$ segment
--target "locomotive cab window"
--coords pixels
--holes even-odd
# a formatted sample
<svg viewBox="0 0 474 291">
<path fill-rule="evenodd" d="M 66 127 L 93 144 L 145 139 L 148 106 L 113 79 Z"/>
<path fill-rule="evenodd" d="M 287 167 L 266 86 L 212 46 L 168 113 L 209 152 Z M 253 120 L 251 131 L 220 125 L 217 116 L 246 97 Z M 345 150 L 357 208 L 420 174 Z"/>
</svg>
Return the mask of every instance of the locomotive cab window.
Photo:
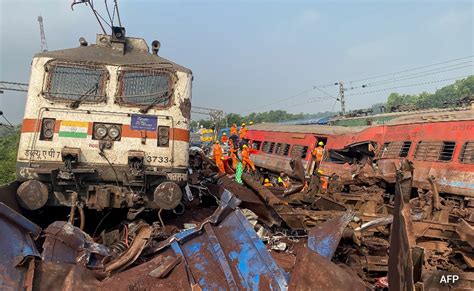
<svg viewBox="0 0 474 291">
<path fill-rule="evenodd" d="M 119 74 L 119 86 L 117 99 L 117 103 L 135 106 L 140 106 L 164 108 L 170 105 L 171 101 L 173 83 L 172 76 L 169 72 L 160 70 L 122 70 Z"/>
<path fill-rule="evenodd" d="M 67 63 L 51 62 L 46 65 L 47 77 L 44 92 L 45 98 L 52 100 L 59 100 L 85 102 L 99 102 L 105 100 L 105 92 L 104 88 L 106 79 L 108 78 L 108 74 L 105 68 L 101 66 Z"/>
</svg>

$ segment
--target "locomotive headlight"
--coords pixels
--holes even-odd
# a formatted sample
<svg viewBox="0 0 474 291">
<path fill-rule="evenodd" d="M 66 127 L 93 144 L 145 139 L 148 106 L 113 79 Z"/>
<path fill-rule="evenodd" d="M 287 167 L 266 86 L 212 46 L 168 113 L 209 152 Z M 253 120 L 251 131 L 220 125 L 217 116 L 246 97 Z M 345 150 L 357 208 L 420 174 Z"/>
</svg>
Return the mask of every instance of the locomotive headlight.
<svg viewBox="0 0 474 291">
<path fill-rule="evenodd" d="M 118 139 L 120 136 L 120 130 L 118 126 L 117 125 L 113 125 L 109 128 L 108 133 L 109 137 L 114 140 Z"/>
<path fill-rule="evenodd" d="M 54 133 L 55 123 L 55 119 L 48 118 L 44 118 L 42 121 L 42 125 L 41 129 L 40 140 L 47 140 L 49 141 L 53 139 Z"/>
<path fill-rule="evenodd" d="M 94 133 L 97 140 L 98 139 L 102 139 L 106 136 L 108 132 L 107 128 L 103 125 L 101 124 L 97 124 L 99 125 L 96 125 Z"/>
<path fill-rule="evenodd" d="M 170 128 L 167 126 L 158 126 L 158 146 L 162 147 L 166 147 L 169 146 L 169 134 Z"/>
</svg>

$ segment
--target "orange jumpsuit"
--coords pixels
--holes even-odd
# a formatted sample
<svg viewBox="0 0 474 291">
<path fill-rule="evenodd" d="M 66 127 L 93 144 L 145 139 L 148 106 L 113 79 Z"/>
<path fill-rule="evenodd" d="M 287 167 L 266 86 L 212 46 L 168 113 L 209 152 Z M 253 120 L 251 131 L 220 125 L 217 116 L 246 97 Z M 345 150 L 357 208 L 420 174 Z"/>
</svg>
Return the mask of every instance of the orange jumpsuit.
<svg viewBox="0 0 474 291">
<path fill-rule="evenodd" d="M 317 146 L 319 147 L 314 148 L 312 153 L 316 158 L 316 160 L 318 163 L 321 162 L 321 161 L 323 157 L 324 152 L 324 148 L 320 147 L 322 146 Z"/>
<path fill-rule="evenodd" d="M 239 133 L 240 135 L 240 140 L 245 139 L 247 136 L 247 128 L 244 126 L 242 126 Z"/>
<path fill-rule="evenodd" d="M 238 136 L 238 133 L 236 125 L 234 123 L 230 129 L 230 136 L 234 136 L 232 135 Z"/>
<path fill-rule="evenodd" d="M 237 165 L 238 162 L 236 152 L 233 144 L 231 140 L 230 140 L 229 144 L 229 148 L 230 156 L 232 160 L 232 167 L 235 169 Z"/>
<path fill-rule="evenodd" d="M 222 135 L 221 140 L 222 143 L 227 143 L 229 139 L 227 135 Z"/>
<path fill-rule="evenodd" d="M 224 173 L 225 173 L 224 163 L 223 163 L 222 159 L 223 151 L 220 145 L 221 144 L 215 144 L 213 153 L 214 155 L 215 162 L 218 168 L 219 168 L 219 172 Z"/>
<path fill-rule="evenodd" d="M 250 158 L 250 154 L 247 148 L 244 148 L 242 151 L 241 156 L 242 154 L 242 165 L 245 170 L 248 166 L 249 167 L 255 172 L 256 170 L 253 162 Z"/>
</svg>

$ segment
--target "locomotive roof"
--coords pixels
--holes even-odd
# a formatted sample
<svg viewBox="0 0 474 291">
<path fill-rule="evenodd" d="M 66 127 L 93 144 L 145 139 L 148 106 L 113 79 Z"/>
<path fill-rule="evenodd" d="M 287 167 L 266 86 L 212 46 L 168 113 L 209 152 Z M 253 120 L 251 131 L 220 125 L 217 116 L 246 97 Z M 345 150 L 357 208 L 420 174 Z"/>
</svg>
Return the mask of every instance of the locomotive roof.
<svg viewBox="0 0 474 291">
<path fill-rule="evenodd" d="M 153 66 L 160 68 L 170 68 L 191 74 L 191 70 L 168 60 L 150 52 L 148 46 L 144 40 L 139 38 L 134 38 L 128 37 L 117 46 L 108 35 L 101 35 L 100 33 L 97 37 L 97 44 L 95 44 L 60 50 L 42 52 L 35 55 L 35 57 L 47 57 L 64 61 L 89 62 L 100 64 L 121 66 L 125 65 L 130 66 L 138 66 L 142 65 Z M 125 48 L 120 52 L 120 45 Z"/>
<path fill-rule="evenodd" d="M 249 125 L 249 130 L 259 130 L 277 132 L 307 133 L 321 134 L 326 135 L 337 135 L 342 134 L 355 133 L 367 127 L 344 127 L 340 126 L 320 125 L 294 125 L 271 123 L 262 123 L 250 126 Z"/>
<path fill-rule="evenodd" d="M 386 124 L 388 125 L 406 124 L 413 123 L 422 123 L 435 122 L 458 121 L 464 121 L 469 120 L 474 121 L 474 109 L 469 109 L 465 110 L 458 110 L 435 112 L 428 112 L 410 115 L 397 118 L 393 119 Z"/>
</svg>

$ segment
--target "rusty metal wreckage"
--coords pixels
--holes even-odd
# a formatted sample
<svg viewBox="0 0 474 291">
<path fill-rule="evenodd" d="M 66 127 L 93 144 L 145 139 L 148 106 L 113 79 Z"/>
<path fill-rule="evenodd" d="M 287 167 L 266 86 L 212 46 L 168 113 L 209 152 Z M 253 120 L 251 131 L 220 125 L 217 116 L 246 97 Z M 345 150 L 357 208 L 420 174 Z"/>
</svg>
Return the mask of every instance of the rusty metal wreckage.
<svg viewBox="0 0 474 291">
<path fill-rule="evenodd" d="M 216 165 L 198 149 L 191 149 L 190 154 L 190 170 L 188 214 L 201 216 L 197 219 L 182 220 L 184 227 L 179 227 L 174 218 L 168 218 L 166 224 L 138 219 L 122 221 L 119 225 L 91 235 L 66 221 L 55 221 L 43 230 L 21 213 L 14 196 L 15 185 L 3 186 L 0 207 L 1 233 L 0 254 L 2 261 L 0 280 L 2 288 L 36 290 L 78 290 L 82 289 L 117 290 L 212 290 L 219 289 L 242 290 L 334 290 L 384 290 L 470 290 L 474 287 L 473 256 L 472 200 L 452 202 L 440 196 L 434 187 L 431 191 L 421 191 L 412 199 L 413 165 L 404 159 L 396 172 L 395 189 L 382 188 L 383 183 L 366 181 L 363 168 L 359 173 L 361 179 L 356 178 L 350 182 L 331 181 L 327 194 L 320 193 L 318 176 L 314 176 L 305 190 L 287 194 L 277 187 L 269 188 L 261 186 L 256 175 L 243 174 L 243 185 L 236 182 L 228 175 L 218 174 Z M 293 162 L 294 183 L 305 183 L 305 176 L 297 173 L 301 166 Z M 458 282 L 440 283 L 443 276 L 455 274 Z"/>
</svg>

